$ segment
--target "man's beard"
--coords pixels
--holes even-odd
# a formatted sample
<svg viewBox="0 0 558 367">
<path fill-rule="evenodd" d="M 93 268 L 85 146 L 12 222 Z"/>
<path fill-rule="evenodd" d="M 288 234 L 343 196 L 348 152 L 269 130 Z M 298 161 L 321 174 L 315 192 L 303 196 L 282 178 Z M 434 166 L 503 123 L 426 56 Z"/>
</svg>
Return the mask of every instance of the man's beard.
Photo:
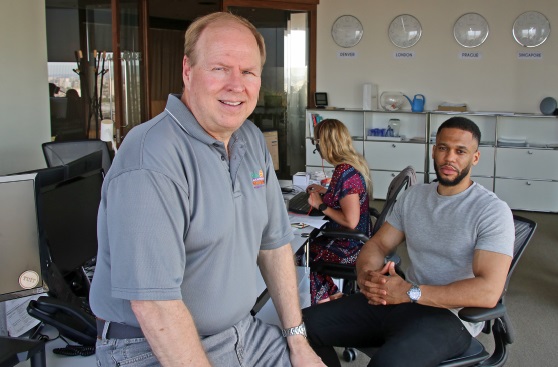
<svg viewBox="0 0 558 367">
<path fill-rule="evenodd" d="M 434 164 L 435 171 L 439 184 L 446 186 L 452 187 L 453 186 L 457 186 L 469 173 L 472 165 L 471 164 L 469 165 L 459 173 L 459 171 L 458 170 L 458 175 L 455 179 L 451 180 L 443 178 L 441 176 L 439 172 L 439 167 L 438 165 L 435 161 Z"/>
</svg>

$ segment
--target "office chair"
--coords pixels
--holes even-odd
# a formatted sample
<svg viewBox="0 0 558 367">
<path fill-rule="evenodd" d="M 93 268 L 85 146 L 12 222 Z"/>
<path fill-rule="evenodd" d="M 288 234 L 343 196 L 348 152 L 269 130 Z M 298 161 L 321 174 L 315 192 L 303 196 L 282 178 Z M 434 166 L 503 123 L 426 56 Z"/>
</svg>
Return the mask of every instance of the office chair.
<svg viewBox="0 0 558 367">
<path fill-rule="evenodd" d="M 534 221 L 520 216 L 514 215 L 515 234 L 514 251 L 514 255 L 506 280 L 503 292 L 497 304 L 494 308 L 489 308 L 469 307 L 461 309 L 458 314 L 461 319 L 471 322 L 485 322 L 483 333 L 488 334 L 492 333 L 494 341 L 494 349 L 491 355 L 482 343 L 475 338 L 473 338 L 470 346 L 467 351 L 460 355 L 442 362 L 439 366 L 445 367 L 487 366 L 498 367 L 503 366 L 507 360 L 508 356 L 507 346 L 513 342 L 515 337 L 513 328 L 505 306 L 505 296 L 507 292 L 511 276 L 518 262 L 534 233 L 537 225 Z M 376 348 L 358 348 L 369 356 L 372 356 Z"/>
<path fill-rule="evenodd" d="M 416 172 L 412 166 L 408 166 L 393 178 L 388 188 L 386 199 L 381 211 L 371 208 L 370 215 L 374 218 L 372 231 L 372 235 L 377 232 L 384 223 L 387 216 L 391 211 L 400 193 L 416 183 Z M 358 292 L 356 270 L 355 265 L 345 264 L 331 263 L 323 261 L 309 263 L 311 271 L 330 276 L 333 278 L 343 279 L 343 293 L 348 295 Z M 362 233 L 355 230 L 347 229 L 338 229 L 320 228 L 312 231 L 307 242 L 306 251 L 308 262 L 309 244 L 318 236 L 324 236 L 330 238 L 339 238 L 356 240 L 365 243 L 370 238 Z M 348 362 L 352 361 L 356 359 L 357 353 L 354 348 L 346 347 L 343 353 L 343 358 Z M 396 271 L 401 274 L 400 265 L 400 257 L 394 252 L 386 256 L 385 262 L 392 261 L 396 264 Z"/>
<path fill-rule="evenodd" d="M 389 185 L 385 203 L 381 211 L 371 208 L 370 215 L 374 218 L 372 231 L 372 235 L 378 231 L 385 221 L 386 217 L 392 209 L 400 193 L 416 183 L 416 174 L 413 166 L 409 166 L 396 175 Z M 354 265 L 331 263 L 321 261 L 310 264 L 311 271 L 313 271 L 330 276 L 334 278 L 340 278 L 353 284 L 347 292 L 353 294 L 356 290 L 356 273 Z M 323 236 L 331 238 L 340 238 L 357 240 L 364 243 L 368 241 L 369 237 L 355 230 L 345 229 L 337 229 L 322 228 L 313 230 L 310 235 L 307 244 L 318 236 Z M 398 266 L 400 263 L 400 259 L 394 252 L 386 257 L 386 261 L 394 261 Z"/>
<path fill-rule="evenodd" d="M 105 175 L 112 164 L 112 158 L 107 143 L 100 140 L 73 140 L 71 141 L 61 141 L 47 142 L 42 144 L 42 148 L 45 158 L 48 167 L 63 165 L 89 154 L 101 150 L 102 152 L 102 165 Z"/>
</svg>

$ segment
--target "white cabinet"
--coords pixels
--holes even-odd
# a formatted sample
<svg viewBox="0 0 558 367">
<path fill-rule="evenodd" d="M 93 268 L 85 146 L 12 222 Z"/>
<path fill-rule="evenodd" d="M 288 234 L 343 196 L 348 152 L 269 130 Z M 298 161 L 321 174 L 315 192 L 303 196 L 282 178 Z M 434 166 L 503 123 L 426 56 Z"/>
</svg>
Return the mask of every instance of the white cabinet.
<svg viewBox="0 0 558 367">
<path fill-rule="evenodd" d="M 513 209 L 558 212 L 558 119 L 553 116 L 497 113 L 451 113 L 437 112 L 421 113 L 353 110 L 308 110 L 309 115 L 314 112 L 325 118 L 335 118 L 347 125 L 352 136 L 355 148 L 365 156 L 371 170 L 374 189 L 374 198 L 384 199 L 390 182 L 396 174 L 408 165 L 412 165 L 416 169 L 418 182 L 430 182 L 436 177 L 431 155 L 438 127 L 445 121 L 454 116 L 462 116 L 470 119 L 478 125 L 481 132 L 479 163 L 472 168 L 472 180 L 493 191 Z M 307 128 L 306 159 L 308 172 L 322 170 L 322 161 L 311 142 L 311 119 L 309 119 Z M 386 129 L 390 119 L 400 119 L 400 138 L 371 136 L 374 129 Z M 333 171 L 333 167 L 324 161 L 324 168 L 328 175 Z"/>
<path fill-rule="evenodd" d="M 426 170 L 426 160 L 425 156 L 428 119 L 428 113 L 397 112 L 358 110 L 308 110 L 306 154 L 306 171 L 311 172 L 322 169 L 322 161 L 311 142 L 313 134 L 311 114 L 319 114 L 321 118 L 336 118 L 346 125 L 353 139 L 353 144 L 357 152 L 362 153 L 368 163 L 371 173 L 374 188 L 373 193 L 373 198 L 386 199 L 388 185 L 393 177 L 407 166 L 412 165 L 420 176 L 418 182 L 424 182 L 424 174 Z M 399 136 L 384 136 L 372 135 L 374 130 L 387 130 L 390 119 L 399 119 Z M 330 163 L 324 162 L 324 167 L 331 167 Z"/>
<path fill-rule="evenodd" d="M 396 142 L 374 142 L 366 141 L 364 144 L 364 154 L 371 169 L 378 170 L 383 170 L 400 171 L 410 165 L 414 167 L 416 172 L 425 172 L 425 144 L 420 144 Z"/>
<path fill-rule="evenodd" d="M 497 145 L 495 157 L 495 193 L 513 209 L 558 212 L 558 120 L 552 116 L 528 115 L 498 116 L 497 129 Z"/>
<path fill-rule="evenodd" d="M 522 210 L 545 211 L 550 211 L 554 212 L 558 211 L 558 182 L 517 179 L 510 179 L 496 178 L 495 183 L 496 193 L 500 199 L 504 200 L 513 209 Z"/>
</svg>

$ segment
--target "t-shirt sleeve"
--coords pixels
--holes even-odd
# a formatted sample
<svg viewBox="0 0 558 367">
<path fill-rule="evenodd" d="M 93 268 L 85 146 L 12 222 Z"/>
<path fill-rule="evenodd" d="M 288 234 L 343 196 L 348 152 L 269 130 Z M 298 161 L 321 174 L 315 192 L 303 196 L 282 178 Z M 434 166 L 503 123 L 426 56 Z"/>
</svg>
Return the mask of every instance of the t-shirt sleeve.
<svg viewBox="0 0 558 367">
<path fill-rule="evenodd" d="M 146 170 L 134 170 L 122 174 L 112 179 L 108 186 L 107 199 L 107 219 L 109 246 L 111 254 L 111 267 L 112 297 L 133 300 L 169 300 L 182 299 L 180 286 L 183 280 L 186 257 L 184 245 L 184 234 L 189 222 L 188 199 L 186 192 L 167 177 L 162 174 Z"/>
<path fill-rule="evenodd" d="M 500 200 L 496 200 L 495 202 L 487 206 L 483 212 L 479 224 L 477 240 L 475 249 L 479 250 L 483 250 L 500 253 L 513 257 L 515 234 L 515 230 L 512 212 L 506 203 Z"/>
</svg>

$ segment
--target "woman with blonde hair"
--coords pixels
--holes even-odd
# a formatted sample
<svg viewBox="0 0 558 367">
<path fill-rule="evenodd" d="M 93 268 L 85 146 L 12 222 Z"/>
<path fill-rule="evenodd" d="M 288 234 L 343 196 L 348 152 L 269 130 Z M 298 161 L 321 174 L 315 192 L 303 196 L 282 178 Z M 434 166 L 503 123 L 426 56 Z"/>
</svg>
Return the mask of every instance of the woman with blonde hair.
<svg viewBox="0 0 558 367">
<path fill-rule="evenodd" d="M 346 228 L 355 229 L 371 237 L 372 228 L 369 213 L 369 196 L 372 192 L 372 184 L 368 165 L 363 156 L 354 149 L 351 136 L 347 128 L 341 121 L 334 119 L 325 119 L 315 127 L 315 145 L 322 158 L 333 165 L 335 169 L 328 188 L 315 184 L 308 185 L 307 191 L 310 195 L 308 201 L 311 206 L 322 211 L 329 219 L 327 228 Z M 330 239 L 318 237 L 310 245 L 310 261 L 324 261 L 345 264 L 354 264 L 363 244 L 359 241 L 343 239 Z M 343 295 L 330 277 L 312 272 L 310 276 L 311 300 L 312 304 L 323 302 L 338 298 Z"/>
</svg>

